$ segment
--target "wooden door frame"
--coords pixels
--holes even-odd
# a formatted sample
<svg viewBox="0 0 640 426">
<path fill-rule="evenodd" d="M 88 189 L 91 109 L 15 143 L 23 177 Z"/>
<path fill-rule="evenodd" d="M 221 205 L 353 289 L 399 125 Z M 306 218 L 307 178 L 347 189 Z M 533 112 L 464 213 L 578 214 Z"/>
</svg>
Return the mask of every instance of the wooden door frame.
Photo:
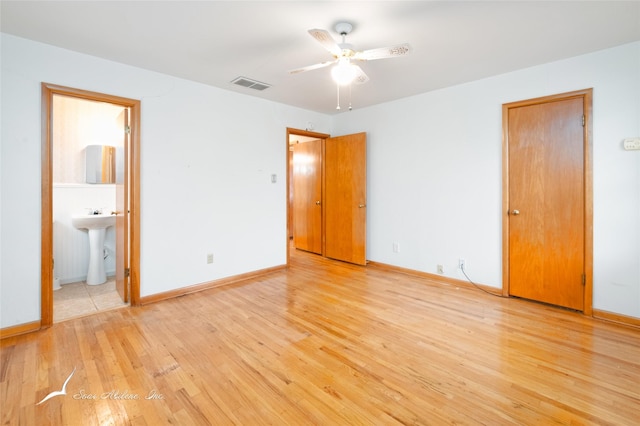
<svg viewBox="0 0 640 426">
<path fill-rule="evenodd" d="M 592 160 L 593 156 L 592 143 L 592 108 L 593 88 L 575 91 L 509 103 L 502 105 L 502 269 L 503 277 L 502 294 L 508 297 L 510 284 L 509 271 L 509 235 L 510 231 L 508 213 L 510 204 L 509 195 L 509 143 L 508 134 L 509 126 L 508 117 L 510 109 L 520 107 L 578 98 L 582 98 L 585 121 L 583 128 L 584 157 L 583 161 L 584 173 L 584 231 L 584 272 L 585 276 L 583 314 L 593 316 L 592 300 L 593 296 L 593 183 Z"/>
<path fill-rule="evenodd" d="M 131 306 L 140 305 L 139 267 L 140 263 L 140 118 L 141 101 L 46 83 L 41 83 L 41 144 L 41 194 L 42 198 L 41 211 L 41 313 L 40 328 L 50 327 L 53 323 L 53 186 L 52 139 L 53 95 L 61 95 L 99 102 L 105 102 L 129 108 L 131 112 L 130 121 L 131 132 L 130 137 L 129 209 L 130 229 L 129 233 L 130 257 L 130 270 Z"/>
<path fill-rule="evenodd" d="M 286 163 L 286 228 L 285 232 L 286 252 L 286 265 L 289 266 L 290 258 L 289 229 L 291 229 L 289 210 L 290 189 L 291 167 L 289 160 L 289 141 L 291 135 L 296 135 L 315 138 L 323 140 L 331 136 L 328 134 L 286 127 L 286 133 L 285 155 Z M 323 207 L 324 209 L 324 202 Z"/>
</svg>

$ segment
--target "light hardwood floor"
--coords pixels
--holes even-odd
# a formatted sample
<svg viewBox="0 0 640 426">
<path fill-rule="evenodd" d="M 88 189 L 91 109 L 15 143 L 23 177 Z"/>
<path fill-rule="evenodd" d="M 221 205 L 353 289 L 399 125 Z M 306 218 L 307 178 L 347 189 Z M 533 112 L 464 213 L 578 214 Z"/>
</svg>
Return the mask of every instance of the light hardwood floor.
<svg viewBox="0 0 640 426">
<path fill-rule="evenodd" d="M 354 266 L 294 251 L 290 268 L 248 282 L 210 290 L 141 307 L 124 308 L 58 323 L 46 330 L 2 340 L 0 369 L 2 425 L 122 425 L 227 425 L 274 425 L 515 424 L 522 425 L 585 424 L 638 425 L 640 418 L 640 330 L 589 318 L 577 313 L 522 300 L 497 298 L 472 288 L 457 287 L 375 268 Z M 73 370 L 64 394 L 35 405 L 52 391 L 59 391 Z"/>
</svg>

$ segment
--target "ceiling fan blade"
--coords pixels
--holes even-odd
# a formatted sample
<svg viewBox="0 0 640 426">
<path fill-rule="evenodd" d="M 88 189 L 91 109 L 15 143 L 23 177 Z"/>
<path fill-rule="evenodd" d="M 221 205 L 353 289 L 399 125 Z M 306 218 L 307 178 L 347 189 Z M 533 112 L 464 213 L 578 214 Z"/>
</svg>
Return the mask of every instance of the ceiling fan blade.
<svg viewBox="0 0 640 426">
<path fill-rule="evenodd" d="M 352 65 L 356 70 L 356 75 L 353 81 L 354 84 L 361 84 L 365 83 L 370 80 L 369 79 L 369 78 L 360 67 L 356 65 Z"/>
<path fill-rule="evenodd" d="M 307 32 L 315 39 L 327 50 L 333 55 L 337 57 L 341 55 L 341 49 L 335 41 L 328 31 L 321 29 L 311 29 Z"/>
<path fill-rule="evenodd" d="M 335 63 L 335 61 L 328 61 L 324 62 L 308 66 L 291 70 L 288 72 L 291 74 L 295 74 L 308 71 L 317 69 L 325 67 Z"/>
<path fill-rule="evenodd" d="M 410 45 L 405 43 L 405 44 L 367 50 L 361 52 L 357 52 L 354 56 L 354 59 L 361 60 L 372 60 L 389 58 L 403 56 L 408 54 L 412 51 Z"/>
</svg>

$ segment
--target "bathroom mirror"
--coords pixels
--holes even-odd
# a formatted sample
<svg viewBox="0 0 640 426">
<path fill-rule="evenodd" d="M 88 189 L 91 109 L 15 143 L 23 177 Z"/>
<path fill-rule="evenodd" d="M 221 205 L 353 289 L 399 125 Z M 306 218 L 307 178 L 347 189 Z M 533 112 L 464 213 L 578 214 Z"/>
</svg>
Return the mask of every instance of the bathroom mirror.
<svg viewBox="0 0 640 426">
<path fill-rule="evenodd" d="M 116 161 L 115 147 L 103 145 L 88 145 L 85 150 L 86 183 L 97 184 L 111 184 L 115 183 L 116 172 L 115 159 Z"/>
</svg>

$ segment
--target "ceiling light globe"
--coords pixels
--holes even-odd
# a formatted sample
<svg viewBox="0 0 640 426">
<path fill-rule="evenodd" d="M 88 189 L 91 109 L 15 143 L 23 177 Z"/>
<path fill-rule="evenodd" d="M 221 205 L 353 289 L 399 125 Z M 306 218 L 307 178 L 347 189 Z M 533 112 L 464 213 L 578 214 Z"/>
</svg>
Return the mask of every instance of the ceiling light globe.
<svg viewBox="0 0 640 426">
<path fill-rule="evenodd" d="M 356 75 L 356 68 L 347 60 L 341 60 L 337 65 L 333 67 L 331 71 L 332 77 L 337 84 L 342 85 L 348 85 L 355 79 Z"/>
</svg>

